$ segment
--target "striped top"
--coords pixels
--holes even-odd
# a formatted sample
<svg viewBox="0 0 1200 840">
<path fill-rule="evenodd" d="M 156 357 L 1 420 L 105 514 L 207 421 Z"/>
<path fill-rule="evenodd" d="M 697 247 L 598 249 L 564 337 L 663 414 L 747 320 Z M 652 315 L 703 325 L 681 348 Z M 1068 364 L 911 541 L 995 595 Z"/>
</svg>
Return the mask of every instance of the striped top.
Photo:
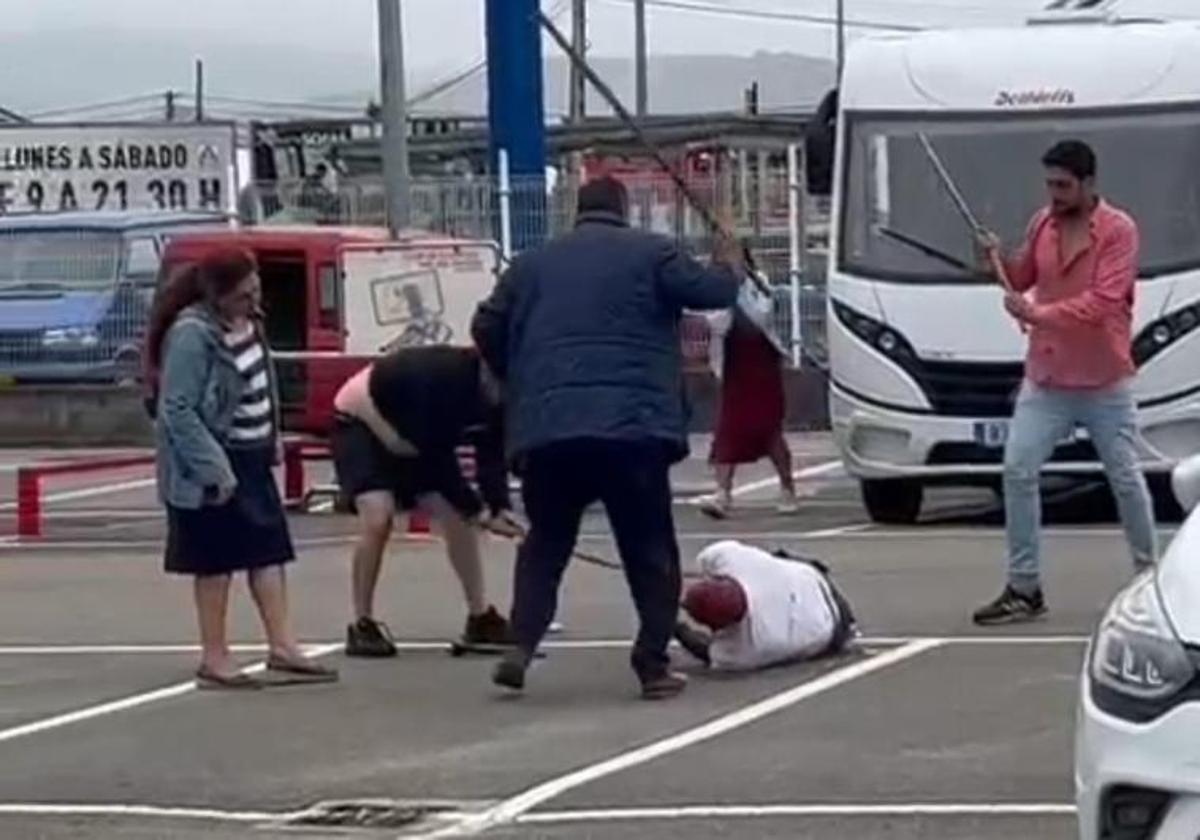
<svg viewBox="0 0 1200 840">
<path fill-rule="evenodd" d="M 265 352 L 256 332 L 252 326 L 238 332 L 225 333 L 224 340 L 244 381 L 244 385 L 240 401 L 234 415 L 232 427 L 229 434 L 229 444 L 243 447 L 260 445 L 267 442 L 273 434 L 273 408 Z"/>
</svg>

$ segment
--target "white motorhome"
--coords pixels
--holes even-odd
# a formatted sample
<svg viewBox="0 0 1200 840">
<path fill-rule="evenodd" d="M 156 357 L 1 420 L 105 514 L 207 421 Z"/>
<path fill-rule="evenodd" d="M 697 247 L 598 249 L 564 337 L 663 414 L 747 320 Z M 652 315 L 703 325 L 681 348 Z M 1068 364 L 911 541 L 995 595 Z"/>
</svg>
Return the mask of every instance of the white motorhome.
<svg viewBox="0 0 1200 840">
<path fill-rule="evenodd" d="M 973 238 L 939 178 L 920 137 L 925 135 L 981 221 L 1011 246 L 1019 244 L 1030 217 L 1045 201 L 1040 157 L 1057 139 L 1082 138 L 1098 151 L 1100 192 L 1132 214 L 1140 225 L 1141 249 L 1134 342 L 1141 462 L 1157 488 L 1179 460 L 1200 450 L 1200 213 L 1200 23 L 1121 20 L 1106 14 L 1051 13 L 1018 28 L 938 31 L 860 39 L 849 51 L 841 84 L 828 284 L 831 417 L 837 443 L 849 472 L 860 481 L 869 515 L 879 522 L 906 523 L 918 518 L 924 486 L 936 482 L 999 485 L 1007 427 L 1022 374 L 1026 339 L 1003 309 L 1001 288 L 978 270 Z M 1094 450 L 1081 431 L 1056 450 L 1047 472 L 1100 473 Z"/>
</svg>

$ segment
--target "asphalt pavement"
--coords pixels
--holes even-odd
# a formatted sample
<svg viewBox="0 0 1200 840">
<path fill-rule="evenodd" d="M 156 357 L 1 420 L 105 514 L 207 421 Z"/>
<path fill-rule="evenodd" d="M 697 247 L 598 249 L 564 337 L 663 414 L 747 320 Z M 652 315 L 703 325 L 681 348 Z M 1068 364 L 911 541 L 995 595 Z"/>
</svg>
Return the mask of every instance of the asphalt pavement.
<svg viewBox="0 0 1200 840">
<path fill-rule="evenodd" d="M 622 838 L 1066 838 L 1074 836 L 1071 775 L 1072 712 L 1086 637 L 1129 571 L 1120 533 L 1086 502 L 1051 507 L 1045 543 L 1049 616 L 1017 630 L 979 631 L 968 614 L 1000 586 L 1004 542 L 990 493 L 946 490 L 933 494 L 928 522 L 908 529 L 871 526 L 823 438 L 798 439 L 798 468 L 813 494 L 797 516 L 776 515 L 768 469 L 747 470 L 735 515 L 723 523 L 705 519 L 693 504 L 708 478 L 701 457 L 678 472 L 677 525 L 686 561 L 712 540 L 730 536 L 817 556 L 828 562 L 859 614 L 865 639 L 852 655 L 731 678 L 711 675 L 677 653 L 693 681 L 674 702 L 642 703 L 626 659 L 635 617 L 620 573 L 579 562 L 569 572 L 558 615 L 565 627 L 532 671 L 525 697 L 506 697 L 489 684 L 490 658 L 451 659 L 445 645 L 464 622 L 461 599 L 436 539 L 395 539 L 379 594 L 380 613 L 403 644 L 397 659 L 382 661 L 346 660 L 339 651 L 347 618 L 350 520 L 325 510 L 292 517 L 301 555 L 290 571 L 294 623 L 304 640 L 342 670 L 340 684 L 242 694 L 192 691 L 195 634 L 188 582 L 161 573 L 161 522 L 148 486 L 67 498 L 49 504 L 50 539 L 0 549 L 0 838 L 436 837 L 461 836 L 563 840 Z M 238 587 L 231 632 L 247 665 L 260 660 L 262 638 L 243 586 Z M 490 538 L 485 547 L 489 584 L 500 607 L 507 606 L 513 546 Z M 589 515 L 581 548 L 614 560 L 617 556 L 601 513 Z M 69 494 L 105 486 L 103 477 L 57 491 Z"/>
</svg>

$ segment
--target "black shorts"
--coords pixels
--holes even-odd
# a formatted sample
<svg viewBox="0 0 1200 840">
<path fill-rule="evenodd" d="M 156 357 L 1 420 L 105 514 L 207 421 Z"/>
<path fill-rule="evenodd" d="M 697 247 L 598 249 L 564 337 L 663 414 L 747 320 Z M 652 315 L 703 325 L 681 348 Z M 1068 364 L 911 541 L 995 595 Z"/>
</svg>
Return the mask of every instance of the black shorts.
<svg viewBox="0 0 1200 840">
<path fill-rule="evenodd" d="M 340 496 L 349 510 L 355 511 L 354 501 L 361 494 L 380 491 L 393 493 L 397 509 L 406 511 L 415 509 L 418 497 L 434 491 L 420 460 L 415 457 L 401 457 L 387 449 L 366 424 L 357 419 L 338 415 L 331 436 L 331 449 Z"/>
</svg>

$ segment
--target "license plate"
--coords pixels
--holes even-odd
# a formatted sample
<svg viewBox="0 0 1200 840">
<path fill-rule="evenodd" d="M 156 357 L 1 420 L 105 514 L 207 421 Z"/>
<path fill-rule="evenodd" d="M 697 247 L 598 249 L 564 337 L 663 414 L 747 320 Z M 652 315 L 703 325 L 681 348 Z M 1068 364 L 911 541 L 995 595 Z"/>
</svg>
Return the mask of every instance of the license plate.
<svg viewBox="0 0 1200 840">
<path fill-rule="evenodd" d="M 974 437 L 977 444 L 987 448 L 1002 448 L 1007 442 L 1009 425 L 1008 421 L 977 422 L 974 427 Z"/>
<path fill-rule="evenodd" d="M 987 448 L 1003 448 L 1007 442 L 1009 430 L 1009 421 L 986 421 L 974 423 L 974 439 L 977 444 Z M 1086 437 L 1086 432 L 1078 427 L 1074 427 L 1058 442 L 1059 446 L 1072 444 L 1082 440 Z"/>
</svg>

